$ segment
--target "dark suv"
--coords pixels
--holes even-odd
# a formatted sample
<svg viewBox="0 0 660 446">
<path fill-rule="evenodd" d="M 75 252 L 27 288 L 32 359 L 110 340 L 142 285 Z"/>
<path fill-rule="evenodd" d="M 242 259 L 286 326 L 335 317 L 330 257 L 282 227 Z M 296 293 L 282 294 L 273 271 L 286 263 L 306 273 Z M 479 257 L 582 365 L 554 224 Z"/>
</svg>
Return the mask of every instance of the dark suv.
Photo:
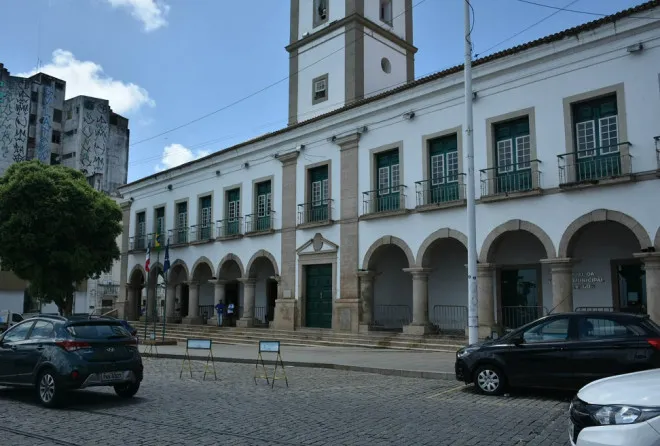
<svg viewBox="0 0 660 446">
<path fill-rule="evenodd" d="M 36 387 L 38 400 L 44 405 L 50 407 L 57 405 L 68 390 L 79 389 L 96 386 L 112 386 L 119 397 L 130 398 L 136 394 L 143 378 L 143 363 L 137 348 L 137 341 L 116 319 L 100 317 L 78 316 L 66 317 L 50 315 L 41 315 L 26 320 L 12 327 L 0 336 L 0 385 Z"/>
</svg>

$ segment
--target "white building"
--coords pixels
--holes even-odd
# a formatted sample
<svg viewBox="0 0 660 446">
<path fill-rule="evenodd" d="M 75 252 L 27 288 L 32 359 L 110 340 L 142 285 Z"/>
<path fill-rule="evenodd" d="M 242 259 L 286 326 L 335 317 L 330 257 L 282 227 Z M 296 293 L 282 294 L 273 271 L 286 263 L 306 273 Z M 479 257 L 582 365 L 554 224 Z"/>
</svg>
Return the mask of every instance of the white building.
<svg viewBox="0 0 660 446">
<path fill-rule="evenodd" d="M 242 307 L 240 326 L 273 319 L 275 328 L 315 327 L 351 331 L 375 328 L 403 328 L 407 333 L 426 333 L 432 324 L 442 330 L 465 329 L 467 312 L 465 175 L 463 146 L 464 106 L 462 65 L 414 81 L 411 0 L 380 1 L 381 10 L 373 9 L 376 2 L 357 0 L 292 0 L 290 110 L 290 126 L 120 188 L 125 198 L 121 310 L 134 319 L 145 282 L 145 249 L 155 233 L 169 234 L 171 269 L 168 274 L 167 313 L 170 318 L 184 317 L 184 323 L 202 323 L 201 315 L 217 301 L 234 302 Z M 647 312 L 660 322 L 660 253 L 660 207 L 650 203 L 659 192 L 660 156 L 653 138 L 660 134 L 660 20 L 660 1 L 653 2 L 474 61 L 474 137 L 477 177 L 477 226 L 479 317 L 482 336 L 495 327 L 512 328 L 550 311 L 566 311 L 587 307 Z M 152 252 L 152 286 L 160 266 Z"/>
</svg>

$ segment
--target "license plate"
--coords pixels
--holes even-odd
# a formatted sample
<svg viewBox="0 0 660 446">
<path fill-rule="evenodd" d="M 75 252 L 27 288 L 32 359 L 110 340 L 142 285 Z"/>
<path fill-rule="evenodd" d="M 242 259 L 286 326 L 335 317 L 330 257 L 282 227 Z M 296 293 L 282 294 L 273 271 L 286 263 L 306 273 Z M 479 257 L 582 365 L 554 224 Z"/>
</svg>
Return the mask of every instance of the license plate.
<svg viewBox="0 0 660 446">
<path fill-rule="evenodd" d="M 107 372 L 101 374 L 101 380 L 105 382 L 122 380 L 124 376 L 124 372 Z"/>
</svg>

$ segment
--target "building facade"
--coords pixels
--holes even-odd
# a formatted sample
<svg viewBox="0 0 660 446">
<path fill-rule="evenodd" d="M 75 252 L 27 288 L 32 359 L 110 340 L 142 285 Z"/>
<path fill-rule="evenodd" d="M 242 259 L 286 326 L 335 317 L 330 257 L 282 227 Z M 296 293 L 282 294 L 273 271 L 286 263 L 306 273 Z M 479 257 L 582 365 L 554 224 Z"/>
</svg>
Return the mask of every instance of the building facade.
<svg viewBox="0 0 660 446">
<path fill-rule="evenodd" d="M 364 8 L 372 3 L 358 0 L 292 1 L 291 52 L 300 56 L 293 62 L 288 127 L 122 187 L 125 231 L 122 246 L 121 312 L 134 319 L 145 287 L 151 290 L 159 280 L 163 259 L 150 254 L 151 274 L 144 271 L 146 249 L 157 234 L 169 240 L 171 267 L 165 276 L 167 319 L 201 324 L 215 302 L 234 303 L 241 308 L 237 325 L 267 324 L 282 329 L 313 327 L 340 330 L 401 329 L 412 334 L 465 329 L 467 321 L 467 254 L 465 194 L 463 66 L 459 66 L 416 80 L 411 80 L 412 25 L 410 1 L 381 1 L 378 16 Z M 660 1 L 651 1 L 629 10 L 474 61 L 474 137 L 477 198 L 478 291 L 480 335 L 518 326 L 546 313 L 587 308 L 643 312 L 660 322 L 660 211 L 650 200 L 660 189 L 660 154 L 656 138 L 660 133 L 660 21 L 648 19 L 660 13 Z M 374 45 L 357 48 L 338 42 L 359 25 L 363 34 L 400 43 L 396 56 Z M 300 50 L 309 47 L 343 48 L 345 64 L 302 64 Z M 379 68 L 378 86 L 391 82 L 390 90 L 369 94 L 366 73 Z M 345 26 L 338 40 L 329 38 L 340 26 Z"/>
</svg>

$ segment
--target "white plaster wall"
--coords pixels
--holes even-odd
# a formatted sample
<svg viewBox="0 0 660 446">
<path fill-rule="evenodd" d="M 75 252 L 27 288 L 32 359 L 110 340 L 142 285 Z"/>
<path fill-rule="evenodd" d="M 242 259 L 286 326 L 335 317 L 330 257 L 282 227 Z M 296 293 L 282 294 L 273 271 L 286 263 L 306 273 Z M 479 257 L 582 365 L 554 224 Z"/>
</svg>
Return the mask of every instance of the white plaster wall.
<svg viewBox="0 0 660 446">
<path fill-rule="evenodd" d="M 303 34 L 307 32 L 311 34 L 320 30 L 327 26 L 334 21 L 343 19 L 346 13 L 345 0 L 327 0 L 329 17 L 325 23 L 317 27 L 313 28 L 314 6 L 314 0 L 299 0 L 299 16 L 298 39 L 303 38 Z"/>
<path fill-rule="evenodd" d="M 389 89 L 405 84 L 407 80 L 407 66 L 405 50 L 390 42 L 385 41 L 381 36 L 366 28 L 365 27 L 364 48 L 364 80 L 365 96 L 381 93 Z M 382 69 L 380 60 L 385 57 L 389 60 L 391 67 L 391 73 L 385 73 Z"/>
<path fill-rule="evenodd" d="M 24 291 L 12 291 L 4 290 L 0 292 L 0 310 L 8 310 L 13 313 L 17 313 L 22 314 L 24 307 Z"/>
<path fill-rule="evenodd" d="M 322 38 L 300 48 L 298 59 L 298 121 L 303 121 L 317 116 L 344 105 L 345 97 L 345 48 L 346 40 L 345 35 L 346 29 L 342 27 Z M 324 74 L 328 74 L 328 99 L 316 105 L 312 105 L 312 80 Z"/>
<path fill-rule="evenodd" d="M 386 29 L 392 32 L 400 38 L 405 39 L 405 18 L 408 13 L 412 14 L 412 11 L 405 13 L 405 0 L 393 0 L 392 7 L 393 24 L 390 26 L 389 24 L 385 23 L 380 20 L 380 2 L 377 0 L 366 0 L 364 3 L 364 14 L 366 18 Z"/>
</svg>

